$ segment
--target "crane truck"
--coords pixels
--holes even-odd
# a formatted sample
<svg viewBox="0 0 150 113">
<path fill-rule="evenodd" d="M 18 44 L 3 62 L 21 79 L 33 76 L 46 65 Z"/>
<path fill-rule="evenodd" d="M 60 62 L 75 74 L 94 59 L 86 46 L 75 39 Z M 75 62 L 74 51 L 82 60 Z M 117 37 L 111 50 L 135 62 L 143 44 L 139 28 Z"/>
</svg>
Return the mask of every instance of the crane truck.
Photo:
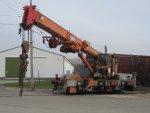
<svg viewBox="0 0 150 113">
<path fill-rule="evenodd" d="M 133 89 L 134 85 L 134 80 L 132 76 L 131 79 L 125 80 L 119 79 L 119 77 L 117 74 L 117 62 L 114 55 L 112 54 L 105 54 L 98 51 L 93 48 L 88 41 L 84 40 L 82 40 L 78 37 L 73 34 L 69 31 L 65 29 L 38 11 L 35 6 L 31 4 L 30 6 L 26 5 L 23 9 L 24 9 L 23 19 L 22 20 L 21 27 L 25 30 L 30 30 L 30 28 L 34 25 L 50 34 L 50 37 L 43 37 L 44 42 L 47 41 L 50 48 L 56 48 L 57 46 L 61 46 L 60 51 L 64 53 L 78 53 L 78 55 L 85 65 L 84 68 L 86 68 L 89 70 L 90 74 L 84 77 L 79 75 L 73 75 L 67 78 L 65 78 L 64 88 L 64 92 L 67 93 L 71 94 L 86 93 L 106 93 L 119 92 L 124 89 L 125 85 L 131 86 Z"/>
</svg>

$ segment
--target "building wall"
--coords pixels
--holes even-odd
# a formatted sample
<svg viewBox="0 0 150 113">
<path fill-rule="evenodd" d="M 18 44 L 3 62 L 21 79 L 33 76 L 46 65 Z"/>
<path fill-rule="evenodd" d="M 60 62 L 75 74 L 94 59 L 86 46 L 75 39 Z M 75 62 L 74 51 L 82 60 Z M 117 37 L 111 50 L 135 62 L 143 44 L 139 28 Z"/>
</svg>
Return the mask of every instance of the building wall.
<svg viewBox="0 0 150 113">
<path fill-rule="evenodd" d="M 33 65 L 34 73 L 34 77 L 39 77 L 39 76 L 43 78 L 55 77 L 55 74 L 62 75 L 63 75 L 63 56 L 57 55 L 58 54 L 53 54 L 48 52 L 42 51 L 36 48 L 34 48 L 33 53 Z M 28 69 L 28 73 L 27 71 L 26 77 L 30 77 L 30 64 L 29 62 Z"/>
<path fill-rule="evenodd" d="M 57 54 L 51 53 L 47 51 L 42 50 L 38 48 L 34 48 L 33 51 L 33 63 L 34 77 L 39 78 L 37 77 L 44 78 L 51 78 L 55 77 L 55 74 L 57 74 L 61 76 L 61 75 L 65 74 L 66 71 L 71 69 L 71 72 L 74 68 L 74 66 L 65 60 L 63 59 L 67 59 L 65 57 Z M 20 55 L 21 51 L 21 47 L 16 47 L 18 48 L 14 48 L 6 51 L 0 52 L 0 59 L 1 59 L 0 63 L 1 67 L 0 72 L 0 77 L 5 77 L 5 58 L 8 57 L 18 57 Z M 26 77 L 31 77 L 30 70 L 30 57 L 28 58 L 29 64 L 27 70 Z M 30 53 L 30 52 L 31 51 L 27 52 Z M 28 54 L 29 56 L 31 55 L 29 54 Z"/>
<path fill-rule="evenodd" d="M 74 66 L 69 62 L 71 61 L 67 61 L 69 60 L 64 57 L 64 74 L 72 74 L 74 71 Z"/>
<path fill-rule="evenodd" d="M 16 49 L 11 49 L 6 51 L 0 52 L 0 77 L 5 77 L 5 63 L 6 57 L 19 57 L 19 55 L 21 52 L 21 48 L 14 48 Z"/>
</svg>

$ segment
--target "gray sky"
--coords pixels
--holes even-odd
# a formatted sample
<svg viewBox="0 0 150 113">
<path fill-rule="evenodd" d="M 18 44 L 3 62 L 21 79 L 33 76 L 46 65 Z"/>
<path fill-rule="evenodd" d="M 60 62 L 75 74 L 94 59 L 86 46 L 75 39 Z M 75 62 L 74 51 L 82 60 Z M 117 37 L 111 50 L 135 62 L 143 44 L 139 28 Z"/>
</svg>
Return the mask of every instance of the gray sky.
<svg viewBox="0 0 150 113">
<path fill-rule="evenodd" d="M 33 4 L 37 5 L 37 9 L 42 13 L 66 29 L 71 31 L 74 34 L 81 38 L 81 39 L 89 41 L 96 50 L 104 52 L 104 45 L 107 45 L 108 49 L 108 52 L 113 53 L 127 54 L 150 55 L 150 0 L 33 0 Z M 0 40 L 0 51 L 14 47 L 20 45 L 21 39 L 18 35 L 18 25 L 21 21 L 23 11 L 22 8 L 25 4 L 29 4 L 29 0 L 0 0 L 0 31 L 1 35 Z M 34 32 L 34 45 L 37 47 L 59 53 L 58 52 L 58 49 L 49 49 L 44 45 L 42 44 L 42 40 L 40 35 Z M 75 55 L 67 55 L 66 56 L 70 57 Z M 40 32 L 35 28 L 33 29 L 38 32 Z M 12 25 L 5 25 L 10 24 Z"/>
</svg>

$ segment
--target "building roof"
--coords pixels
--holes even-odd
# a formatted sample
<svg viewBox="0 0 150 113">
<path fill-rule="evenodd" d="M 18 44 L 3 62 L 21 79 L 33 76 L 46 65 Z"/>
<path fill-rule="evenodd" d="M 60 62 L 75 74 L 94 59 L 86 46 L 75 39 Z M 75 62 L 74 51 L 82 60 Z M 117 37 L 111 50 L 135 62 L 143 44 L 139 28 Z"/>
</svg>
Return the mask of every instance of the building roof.
<svg viewBox="0 0 150 113">
<path fill-rule="evenodd" d="M 122 57 L 143 57 L 150 58 L 150 56 L 142 55 L 138 55 L 126 54 L 114 54 L 115 56 Z"/>
<path fill-rule="evenodd" d="M 6 50 L 0 51 L 0 53 L 6 52 L 14 49 L 20 48 L 22 46 L 16 46 L 18 47 L 14 47 Z"/>
<path fill-rule="evenodd" d="M 51 52 L 47 50 L 41 49 L 42 48 L 33 47 L 33 48 L 43 51 L 53 54 L 64 57 L 70 64 L 74 66 L 70 61 L 69 59 L 66 59 L 68 58 L 64 56 L 53 52 Z M 21 46 L 16 46 L 18 47 L 14 47 L 6 50 L 0 51 L 0 53 L 6 52 L 12 50 L 19 48 L 21 48 Z"/>
</svg>

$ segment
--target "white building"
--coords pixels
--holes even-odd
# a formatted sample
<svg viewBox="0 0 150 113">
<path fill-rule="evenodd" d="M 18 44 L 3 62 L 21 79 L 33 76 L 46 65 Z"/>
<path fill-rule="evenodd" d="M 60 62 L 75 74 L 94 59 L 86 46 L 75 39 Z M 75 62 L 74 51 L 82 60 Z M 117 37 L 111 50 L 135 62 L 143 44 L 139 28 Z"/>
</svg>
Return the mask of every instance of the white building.
<svg viewBox="0 0 150 113">
<path fill-rule="evenodd" d="M 33 74 L 35 78 L 39 78 L 37 77 L 44 78 L 51 78 L 55 77 L 55 74 L 58 74 L 59 76 L 63 75 L 67 73 L 72 73 L 74 69 L 74 67 L 65 56 L 64 56 L 54 53 L 41 49 L 34 47 L 33 50 Z M 22 50 L 20 46 L 18 47 L 17 47 L 3 51 L 0 52 L 0 78 L 18 78 L 18 72 L 20 64 L 20 62 L 19 55 L 20 55 Z M 26 77 L 29 78 L 31 77 L 30 66 L 30 57 L 28 58 L 29 64 L 27 70 Z M 31 56 L 29 54 L 27 55 Z M 27 52 L 29 53 L 31 52 Z"/>
</svg>

